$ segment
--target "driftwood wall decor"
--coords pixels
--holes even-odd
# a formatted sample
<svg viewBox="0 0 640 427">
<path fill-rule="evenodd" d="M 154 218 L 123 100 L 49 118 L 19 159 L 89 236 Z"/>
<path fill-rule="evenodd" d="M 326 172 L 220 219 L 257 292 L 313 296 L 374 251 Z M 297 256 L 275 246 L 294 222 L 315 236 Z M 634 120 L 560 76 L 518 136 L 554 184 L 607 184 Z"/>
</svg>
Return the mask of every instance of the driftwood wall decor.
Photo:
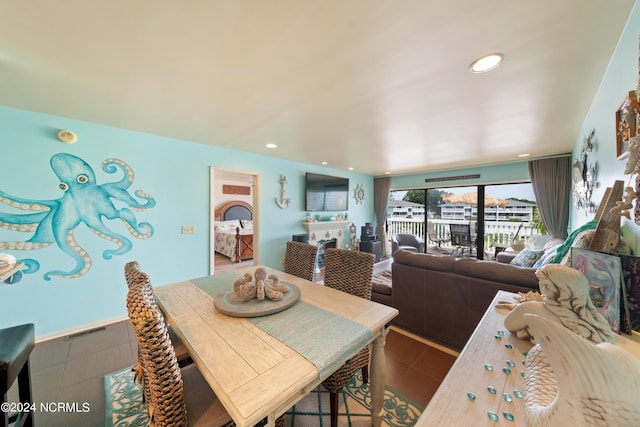
<svg viewBox="0 0 640 427">
<path fill-rule="evenodd" d="M 251 193 L 251 189 L 249 186 L 231 185 L 222 185 L 222 190 L 223 194 L 242 195 L 250 195 Z"/>
</svg>

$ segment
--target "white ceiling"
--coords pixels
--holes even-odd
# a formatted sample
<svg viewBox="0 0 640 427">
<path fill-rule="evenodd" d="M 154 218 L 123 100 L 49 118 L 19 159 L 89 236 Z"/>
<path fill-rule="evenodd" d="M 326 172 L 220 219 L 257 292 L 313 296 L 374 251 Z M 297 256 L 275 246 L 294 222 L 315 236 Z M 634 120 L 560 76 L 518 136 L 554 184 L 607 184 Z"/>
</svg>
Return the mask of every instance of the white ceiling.
<svg viewBox="0 0 640 427">
<path fill-rule="evenodd" d="M 315 164 L 326 161 L 329 167 L 374 175 L 411 173 L 518 160 L 517 155 L 525 152 L 537 157 L 570 152 L 635 0 L 208 0 L 181 2 L 173 0 L 119 0 L 103 1 L 71 0 L 0 0 L 0 105 L 74 118 L 96 123 Z M 476 75 L 467 70 L 473 59 L 490 52 L 503 52 L 506 61 L 493 72 Z M 264 148 L 269 141 L 279 145 L 274 151 Z"/>
</svg>

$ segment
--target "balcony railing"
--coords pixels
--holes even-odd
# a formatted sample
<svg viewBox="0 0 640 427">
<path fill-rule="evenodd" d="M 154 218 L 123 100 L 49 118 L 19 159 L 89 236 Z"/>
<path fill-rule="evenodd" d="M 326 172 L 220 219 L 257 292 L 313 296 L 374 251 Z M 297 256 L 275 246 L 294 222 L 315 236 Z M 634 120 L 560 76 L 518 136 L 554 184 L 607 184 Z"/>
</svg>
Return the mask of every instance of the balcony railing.
<svg viewBox="0 0 640 427">
<path fill-rule="evenodd" d="M 525 243 L 529 237 L 539 234 L 538 228 L 532 227 L 529 222 L 484 221 L 484 248 L 487 249 L 495 245 L 508 246 L 512 244 L 517 232 L 520 241 Z M 394 234 L 413 234 L 423 239 L 426 224 L 425 226 L 424 218 L 411 218 L 391 217 L 387 219 L 389 228 L 388 235 L 389 239 Z M 475 223 L 475 221 L 429 219 L 428 221 L 433 225 L 435 232 L 435 236 L 427 237 L 425 244 L 428 246 L 434 246 L 438 240 L 449 241 L 450 237 L 449 224 L 460 224 Z M 452 247 L 450 242 L 442 243 L 442 247 Z M 472 235 L 476 235 L 473 225 L 472 227 Z"/>
</svg>

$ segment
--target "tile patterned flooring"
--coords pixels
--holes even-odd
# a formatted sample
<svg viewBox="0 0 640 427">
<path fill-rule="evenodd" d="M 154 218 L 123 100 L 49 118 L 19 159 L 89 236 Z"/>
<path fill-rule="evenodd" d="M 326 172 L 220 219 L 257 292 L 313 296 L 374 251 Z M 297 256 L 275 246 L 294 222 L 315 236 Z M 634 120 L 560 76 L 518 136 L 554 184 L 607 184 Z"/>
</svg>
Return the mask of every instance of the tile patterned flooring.
<svg viewBox="0 0 640 427">
<path fill-rule="evenodd" d="M 35 403 L 78 402 L 80 409 L 85 402 L 90 406 L 88 412 L 43 412 L 38 410 L 35 414 L 35 425 L 51 427 L 75 425 L 88 426 L 104 426 L 105 403 L 103 375 L 133 365 L 137 352 L 135 337 L 127 321 L 121 321 L 85 334 L 38 343 L 31 357 L 33 397 Z M 392 327 L 387 337 L 386 350 L 386 376 L 388 385 L 420 405 L 426 406 L 455 360 L 455 356 L 430 346 L 419 340 L 404 334 Z M 9 401 L 17 401 L 17 392 L 14 387 L 9 394 Z"/>
<path fill-rule="evenodd" d="M 87 426 L 103 426 L 105 422 L 105 410 L 104 375 L 128 366 L 132 366 L 137 357 L 137 347 L 134 334 L 127 320 L 100 328 L 94 329 L 89 333 L 77 334 L 73 336 L 37 343 L 30 359 L 33 400 L 36 404 L 35 425 L 52 427 L 76 425 Z M 58 402 L 67 403 L 78 403 L 79 411 L 69 412 L 53 410 L 49 412 L 39 410 L 42 402 L 53 409 Z M 15 383 L 8 396 L 8 402 L 17 401 L 17 391 Z M 84 412 L 84 403 L 88 404 L 88 410 Z"/>
</svg>

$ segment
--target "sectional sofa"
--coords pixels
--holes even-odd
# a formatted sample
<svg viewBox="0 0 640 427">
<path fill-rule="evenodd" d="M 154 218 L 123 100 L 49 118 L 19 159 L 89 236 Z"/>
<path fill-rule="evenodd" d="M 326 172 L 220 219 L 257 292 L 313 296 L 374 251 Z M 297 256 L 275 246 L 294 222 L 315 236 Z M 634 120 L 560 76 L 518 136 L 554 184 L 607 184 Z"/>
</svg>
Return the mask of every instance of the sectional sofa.
<svg viewBox="0 0 640 427">
<path fill-rule="evenodd" d="M 372 299 L 388 304 L 389 299 L 393 307 L 398 309 L 399 313 L 393 323 L 397 326 L 458 351 L 462 349 L 499 289 L 514 292 L 538 291 L 538 279 L 535 275 L 535 269 L 500 263 L 469 258 L 459 258 L 398 250 L 394 253 L 392 267 L 392 294 L 381 301 L 374 291 Z"/>
</svg>

